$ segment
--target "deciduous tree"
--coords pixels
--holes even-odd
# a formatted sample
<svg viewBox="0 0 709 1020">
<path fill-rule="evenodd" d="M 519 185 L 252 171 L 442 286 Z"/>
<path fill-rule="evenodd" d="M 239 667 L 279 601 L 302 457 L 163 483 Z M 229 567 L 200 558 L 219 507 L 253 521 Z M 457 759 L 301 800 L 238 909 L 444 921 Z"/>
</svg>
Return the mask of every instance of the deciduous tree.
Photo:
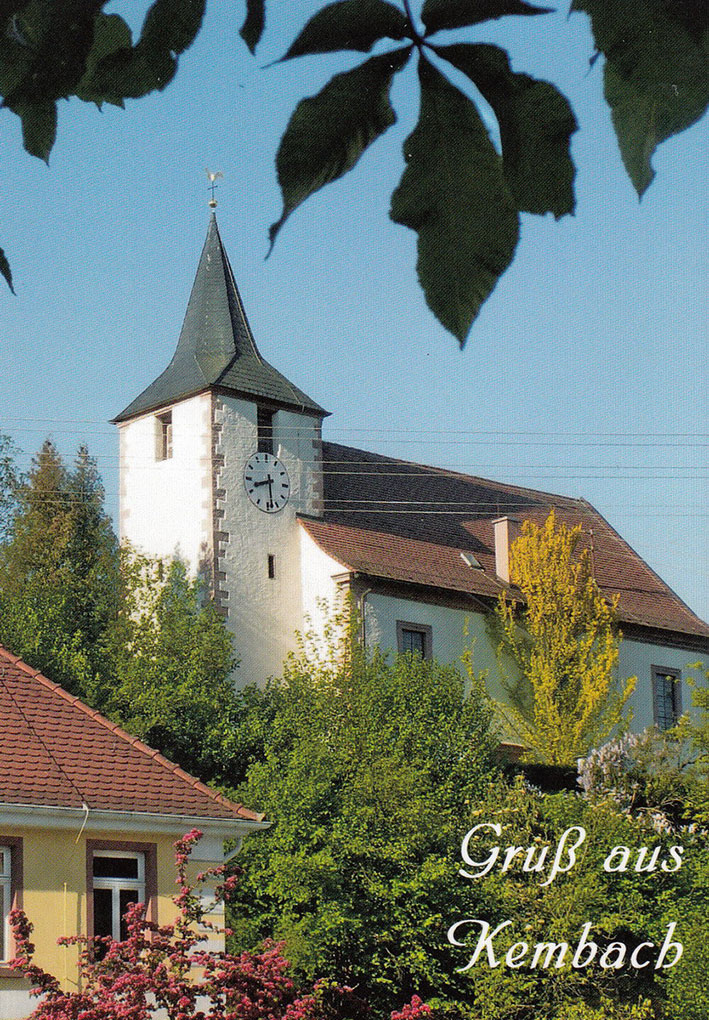
<svg viewBox="0 0 709 1020">
<path fill-rule="evenodd" d="M 177 560 L 167 563 L 124 550 L 121 559 L 120 597 L 118 611 L 109 624 L 103 637 L 104 667 L 91 697 L 92 703 L 129 730 L 204 780 L 233 784 L 239 781 L 237 734 L 243 711 L 243 700 L 235 691 L 231 676 L 235 663 L 232 637 L 212 605 L 199 579 L 190 578 L 183 563 Z"/>
<path fill-rule="evenodd" d="M 18 450 L 15 444 L 9 436 L 0 432 L 0 541 L 5 539 L 11 521 L 17 508 L 18 495 L 23 479 L 16 462 Z"/>
<path fill-rule="evenodd" d="M 580 548 L 581 528 L 557 525 L 553 510 L 542 527 L 527 520 L 511 549 L 510 579 L 521 597 L 502 591 L 496 612 L 501 629 L 500 655 L 512 660 L 519 672 L 506 683 L 511 705 L 500 708 L 513 730 L 535 759 L 553 764 L 572 764 L 595 744 L 602 743 L 622 722 L 625 705 L 633 689 L 635 677 L 618 684 L 616 673 L 619 648 L 619 635 L 615 620 L 616 599 L 606 599 L 595 582 L 589 549 Z"/>
<path fill-rule="evenodd" d="M 364 654 L 345 619 L 322 647 L 305 642 L 299 654 L 288 659 L 282 681 L 268 690 L 274 712 L 265 740 L 263 760 L 254 764 L 238 796 L 266 813 L 274 826 L 258 840 L 248 841 L 243 850 L 244 877 L 236 892 L 236 915 L 232 922 L 239 946 L 252 946 L 268 934 L 285 941 L 286 951 L 297 971 L 310 978 L 323 971 L 358 990 L 381 1018 L 415 994 L 444 998 L 466 983 L 454 971 L 450 949 L 445 944 L 446 922 L 465 892 L 456 879 L 458 849 L 466 815 L 490 781 L 496 742 L 488 729 L 491 714 L 476 692 L 470 692 L 458 671 L 411 655 L 386 658 Z"/>
</svg>

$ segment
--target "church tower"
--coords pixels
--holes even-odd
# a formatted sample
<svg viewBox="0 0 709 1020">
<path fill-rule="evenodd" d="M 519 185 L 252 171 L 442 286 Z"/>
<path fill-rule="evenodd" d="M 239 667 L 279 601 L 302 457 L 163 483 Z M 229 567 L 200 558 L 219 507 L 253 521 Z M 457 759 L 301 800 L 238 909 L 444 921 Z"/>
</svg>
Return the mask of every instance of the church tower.
<svg viewBox="0 0 709 1020">
<path fill-rule="evenodd" d="M 279 674 L 286 652 L 293 647 L 294 631 L 303 625 L 298 515 L 321 517 L 323 493 L 321 424 L 326 412 L 261 357 L 252 334 L 213 212 L 177 346 L 168 368 L 115 419 L 120 435 L 120 536 L 138 550 L 159 557 L 181 556 L 193 574 L 201 574 L 209 585 L 216 604 L 233 634 L 240 665 L 234 677 L 240 686 Z"/>
</svg>

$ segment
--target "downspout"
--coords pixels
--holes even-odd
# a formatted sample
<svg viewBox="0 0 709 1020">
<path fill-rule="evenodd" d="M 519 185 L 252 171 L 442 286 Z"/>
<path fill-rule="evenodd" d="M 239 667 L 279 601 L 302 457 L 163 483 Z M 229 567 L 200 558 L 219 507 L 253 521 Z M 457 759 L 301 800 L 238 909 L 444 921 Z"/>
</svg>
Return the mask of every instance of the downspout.
<svg viewBox="0 0 709 1020">
<path fill-rule="evenodd" d="M 359 599 L 359 609 L 361 620 L 361 634 L 362 648 L 366 653 L 366 597 L 373 592 L 373 588 L 370 587 L 362 593 Z"/>
</svg>

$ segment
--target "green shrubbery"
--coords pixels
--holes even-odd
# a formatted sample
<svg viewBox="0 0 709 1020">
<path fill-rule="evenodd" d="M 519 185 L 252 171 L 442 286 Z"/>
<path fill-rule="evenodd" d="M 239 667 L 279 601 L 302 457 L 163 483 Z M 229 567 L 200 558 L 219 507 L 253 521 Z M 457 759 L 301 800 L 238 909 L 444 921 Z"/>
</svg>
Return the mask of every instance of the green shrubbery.
<svg viewBox="0 0 709 1020">
<path fill-rule="evenodd" d="M 304 977 L 324 972 L 354 987 L 384 1015 L 404 997 L 417 993 L 450 1020 L 692 1020 L 706 1014 L 703 946 L 699 925 L 707 910 L 705 890 L 709 853 L 702 832 L 669 832 L 667 819 L 623 800 L 607 775 L 604 789 L 548 794 L 529 787 L 521 777 L 509 782 L 496 765 L 490 712 L 475 683 L 466 685 L 457 672 L 414 657 L 364 656 L 343 618 L 330 646 L 317 652 L 305 647 L 287 662 L 283 682 L 261 695 L 260 718 L 269 705 L 269 725 L 263 729 L 263 759 L 251 765 L 241 796 L 268 814 L 273 829 L 246 844 L 240 858 L 245 870 L 233 923 L 238 945 L 252 945 L 269 934 L 285 940 L 287 954 Z M 684 957 L 674 969 L 647 969 L 493 968 L 484 960 L 462 973 L 471 952 L 450 945 L 445 936 L 451 924 L 465 917 L 512 924 L 499 935 L 499 957 L 516 941 L 575 943 L 587 921 L 601 953 L 614 941 L 626 944 L 628 956 L 642 941 L 661 945 L 671 921 L 677 922 L 676 938 L 684 943 Z M 544 874 L 522 872 L 518 859 L 504 874 L 498 865 L 480 880 L 459 876 L 461 838 L 477 822 L 497 822 L 501 833 L 480 844 L 481 859 L 491 846 L 555 847 L 566 828 L 579 825 L 587 833 L 574 868 L 544 886 Z M 615 845 L 629 847 L 626 871 L 604 871 L 604 862 Z M 661 870 L 662 859 L 673 869 L 669 846 L 684 846 L 681 869 Z M 655 871 L 634 870 L 641 847 L 647 847 L 641 867 L 660 849 Z M 662 790 L 661 775 L 652 781 Z"/>
</svg>

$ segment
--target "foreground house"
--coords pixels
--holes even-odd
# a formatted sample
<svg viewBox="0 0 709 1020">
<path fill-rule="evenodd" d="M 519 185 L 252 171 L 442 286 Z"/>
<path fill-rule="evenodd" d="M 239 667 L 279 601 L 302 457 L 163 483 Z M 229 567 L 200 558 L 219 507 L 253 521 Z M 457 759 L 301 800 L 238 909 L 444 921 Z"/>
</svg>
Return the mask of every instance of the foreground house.
<svg viewBox="0 0 709 1020">
<path fill-rule="evenodd" d="M 473 639 L 475 669 L 495 671 L 494 649 L 486 625 L 501 590 L 509 586 L 509 548 L 524 518 L 542 523 L 553 506 L 559 523 L 581 526 L 601 589 L 610 596 L 620 593 L 619 614 L 623 636 L 619 673 L 639 677 L 633 699 L 634 727 L 669 726 L 689 704 L 688 667 L 709 650 L 709 630 L 587 502 L 394 459 L 322 441 L 322 422 L 328 413 L 262 358 L 254 340 L 216 222 L 212 216 L 176 351 L 167 369 L 115 419 L 120 431 L 120 536 L 152 555 L 184 557 L 193 572 L 205 574 L 218 606 L 235 636 L 240 662 L 236 683 L 260 682 L 280 672 L 284 657 L 295 645 L 294 633 L 321 616 L 319 604 L 347 588 L 357 596 L 364 619 L 365 643 L 387 649 L 412 650 L 454 663 Z"/>
<path fill-rule="evenodd" d="M 224 861 L 224 841 L 240 843 L 244 836 L 265 827 L 261 816 L 224 798 L 0 647 L 0 1019 L 27 1017 L 34 1005 L 27 982 L 7 966 L 14 953 L 7 918 L 11 907 L 22 907 L 35 926 L 36 961 L 71 989 L 77 986 L 77 949 L 56 946 L 58 936 L 80 934 L 121 936 L 121 916 L 131 902 L 146 902 L 148 918 L 162 924 L 173 922 L 177 910 L 171 900 L 175 890 L 173 841 L 195 827 L 205 834 L 193 851 L 191 863 L 197 872 Z"/>
</svg>

